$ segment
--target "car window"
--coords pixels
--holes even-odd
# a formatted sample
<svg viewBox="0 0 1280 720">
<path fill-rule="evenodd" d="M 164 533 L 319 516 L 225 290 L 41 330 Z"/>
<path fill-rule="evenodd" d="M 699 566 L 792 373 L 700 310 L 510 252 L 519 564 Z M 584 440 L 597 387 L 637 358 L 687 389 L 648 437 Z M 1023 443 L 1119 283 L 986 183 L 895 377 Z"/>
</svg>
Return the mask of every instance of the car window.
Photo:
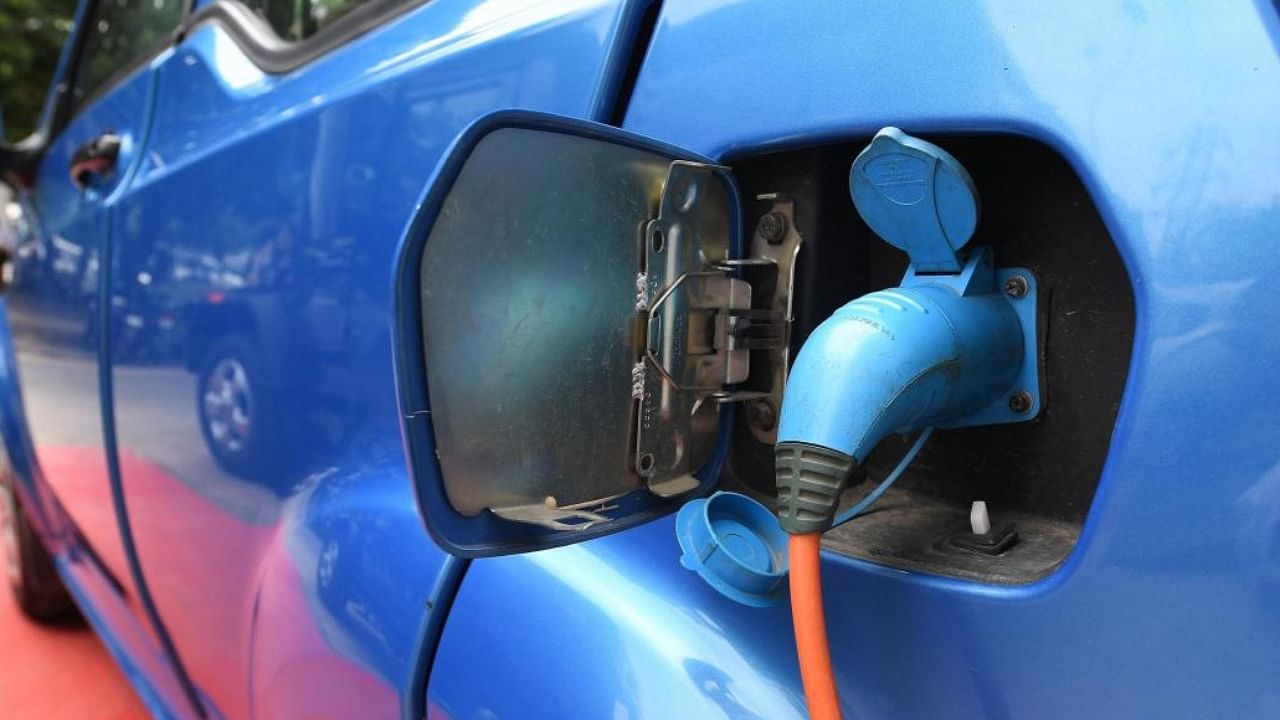
<svg viewBox="0 0 1280 720">
<path fill-rule="evenodd" d="M 117 73 L 158 49 L 161 43 L 178 29 L 188 0 L 101 0 L 94 8 L 85 29 L 85 34 L 78 60 L 72 87 L 73 105 L 78 107 Z"/>
<path fill-rule="evenodd" d="M 269 23 L 276 33 L 283 39 L 295 42 L 304 40 L 316 34 L 352 10 L 371 0 L 239 0 Z"/>
</svg>

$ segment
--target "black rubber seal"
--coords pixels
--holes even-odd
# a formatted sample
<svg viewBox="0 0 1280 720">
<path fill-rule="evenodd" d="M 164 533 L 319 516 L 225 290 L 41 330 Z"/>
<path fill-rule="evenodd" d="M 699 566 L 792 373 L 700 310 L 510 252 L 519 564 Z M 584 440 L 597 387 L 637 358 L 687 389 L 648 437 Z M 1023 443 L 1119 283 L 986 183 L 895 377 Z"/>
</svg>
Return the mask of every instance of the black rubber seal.
<svg viewBox="0 0 1280 720">
<path fill-rule="evenodd" d="M 841 495 L 858 463 L 853 456 L 828 448 L 805 443 L 783 442 L 775 446 L 775 464 L 778 499 L 778 518 L 783 529 L 792 534 L 823 532 L 831 527 Z"/>
</svg>

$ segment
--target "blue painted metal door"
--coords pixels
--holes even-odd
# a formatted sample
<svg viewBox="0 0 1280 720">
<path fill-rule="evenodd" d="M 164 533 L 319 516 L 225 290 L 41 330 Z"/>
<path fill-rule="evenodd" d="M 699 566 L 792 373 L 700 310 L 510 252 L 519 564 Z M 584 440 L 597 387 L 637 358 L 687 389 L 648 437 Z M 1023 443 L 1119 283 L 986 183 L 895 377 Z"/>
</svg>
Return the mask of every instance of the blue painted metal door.
<svg viewBox="0 0 1280 720">
<path fill-rule="evenodd" d="M 216 712 L 235 718 L 394 717 L 422 702 L 420 659 L 430 655 L 433 588 L 449 563 L 422 526 L 402 453 L 391 351 L 392 279 L 397 244 L 443 153 L 469 122 L 496 108 L 521 107 L 586 118 L 607 109 L 627 55 L 618 48 L 636 25 L 637 5 L 609 1 L 535 4 L 439 1 L 418 7 L 320 57 L 279 75 L 263 71 L 236 26 L 214 19 L 197 25 L 159 66 L 153 128 L 141 166 L 112 219 L 111 294 L 111 362 L 121 477 L 136 547 L 160 613 L 191 676 Z"/>
<path fill-rule="evenodd" d="M 28 425 L 42 478 L 109 573 L 136 597 L 112 499 L 99 398 L 105 390 L 99 384 L 98 359 L 102 344 L 102 272 L 109 200 L 137 155 L 131 150 L 144 129 L 149 77 L 144 71 L 81 112 L 60 135 L 40 164 L 31 205 L 38 229 L 16 254 L 15 285 L 8 298 L 10 322 L 14 332 Z M 75 148 L 112 129 L 129 143 L 114 172 L 81 190 L 68 176 Z"/>
<path fill-rule="evenodd" d="M 52 545 L 69 553 L 70 562 L 63 567 L 68 584 L 112 648 L 128 658 L 127 671 L 146 676 L 144 697 L 153 708 L 182 708 L 187 701 L 165 651 L 162 632 L 150 621 L 139 577 L 131 565 L 122 519 L 117 512 L 107 439 L 111 424 L 101 400 L 110 394 L 100 361 L 105 351 L 104 307 L 112 302 L 105 283 L 110 221 L 121 193 L 137 165 L 147 129 L 154 75 L 144 66 L 83 105 L 45 152 L 30 193 L 31 232 L 15 248 L 14 284 L 7 296 L 8 321 L 12 329 L 27 430 L 35 457 L 28 465 L 43 492 L 44 507 L 64 541 Z M 84 188 L 71 181 L 71 168 L 76 149 L 108 133 L 120 139 L 120 151 L 112 168 L 85 177 Z"/>
</svg>

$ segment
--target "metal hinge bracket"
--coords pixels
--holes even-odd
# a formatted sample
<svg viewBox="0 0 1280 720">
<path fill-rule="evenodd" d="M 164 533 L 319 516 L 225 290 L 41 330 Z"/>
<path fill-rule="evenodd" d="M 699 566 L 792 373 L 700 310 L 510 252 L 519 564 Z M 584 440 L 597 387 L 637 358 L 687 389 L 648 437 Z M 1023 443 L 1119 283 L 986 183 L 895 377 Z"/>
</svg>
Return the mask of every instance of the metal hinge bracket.
<svg viewBox="0 0 1280 720">
<path fill-rule="evenodd" d="M 636 449 L 633 468 L 655 495 L 672 496 L 694 489 L 700 482 L 693 476 L 714 444 L 719 414 L 716 405 L 732 402 L 766 403 L 777 409 L 785 383 L 795 259 L 801 242 L 790 221 L 791 201 L 766 195 L 775 205 L 769 216 L 783 223 L 779 233 L 757 228 L 746 258 L 730 258 L 728 245 L 734 204 L 718 176 L 724 168 L 678 160 L 670 165 L 657 216 L 645 228 L 641 266 L 637 271 L 635 308 L 643 325 L 643 354 L 633 369 L 631 387 L 636 409 Z M 744 389 L 754 363 L 765 363 L 766 389 Z M 765 277 L 769 295 L 759 293 L 743 274 L 759 274 Z"/>
</svg>

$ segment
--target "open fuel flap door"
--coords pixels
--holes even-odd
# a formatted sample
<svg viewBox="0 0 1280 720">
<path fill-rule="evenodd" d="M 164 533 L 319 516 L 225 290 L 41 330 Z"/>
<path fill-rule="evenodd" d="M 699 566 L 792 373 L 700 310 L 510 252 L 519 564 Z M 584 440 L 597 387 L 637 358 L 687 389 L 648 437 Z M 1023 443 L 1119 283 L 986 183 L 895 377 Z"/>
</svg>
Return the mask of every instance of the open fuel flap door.
<svg viewBox="0 0 1280 720">
<path fill-rule="evenodd" d="M 696 155 L 605 126 L 539 114 L 506 112 L 486 117 L 466 132 L 452 150 L 403 241 L 397 280 L 397 362 L 407 449 L 424 518 L 437 541 L 455 555 L 480 556 L 540 549 L 614 532 L 666 512 L 713 487 L 725 454 L 730 403 L 743 399 L 779 401 L 785 371 L 791 270 L 800 239 L 742 247 L 738 196 L 728 170 Z M 763 293 L 749 278 L 765 278 Z"/>
</svg>

